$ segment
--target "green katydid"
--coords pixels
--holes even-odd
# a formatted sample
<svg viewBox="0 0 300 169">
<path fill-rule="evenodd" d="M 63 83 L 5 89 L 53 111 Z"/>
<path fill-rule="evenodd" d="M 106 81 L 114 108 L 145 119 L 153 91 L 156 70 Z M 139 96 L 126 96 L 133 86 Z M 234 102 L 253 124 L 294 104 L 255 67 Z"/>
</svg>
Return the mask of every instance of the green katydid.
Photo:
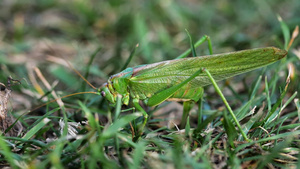
<svg viewBox="0 0 300 169">
<path fill-rule="evenodd" d="M 228 109 L 245 140 L 249 140 L 241 128 L 232 111 L 225 99 L 221 94 L 215 82 L 271 64 L 283 58 L 287 55 L 287 51 L 273 47 L 268 47 L 264 48 L 260 48 L 220 54 L 187 58 L 181 58 L 187 56 L 190 51 L 189 49 L 179 57 L 180 59 L 171 60 L 128 68 L 117 74 L 111 76 L 108 81 L 98 88 L 98 92 L 81 92 L 68 95 L 60 98 L 63 98 L 79 94 L 90 93 L 95 93 L 100 94 L 112 104 L 116 104 L 117 100 L 123 104 L 128 106 L 130 99 L 137 110 L 143 113 L 144 119 L 142 126 L 140 129 L 142 132 L 148 119 L 148 115 L 144 109 L 140 106 L 139 101 L 144 101 L 145 104 L 149 106 L 155 106 L 167 100 L 172 101 L 183 101 L 186 103 L 192 101 L 196 102 L 202 97 L 203 91 L 203 87 L 210 84 L 214 85 Z M 196 42 L 195 46 L 198 46 L 206 40 L 208 40 L 211 54 L 211 45 L 208 37 L 205 36 Z M 70 67 L 93 88 L 95 89 L 82 75 L 67 62 Z M 37 107 L 39 108 L 58 99 L 56 99 Z M 192 50 L 195 54 L 192 44 Z"/>
<path fill-rule="evenodd" d="M 210 73 L 215 81 L 219 81 L 230 77 L 256 69 L 273 63 L 281 59 L 287 55 L 287 51 L 272 47 L 266 47 L 235 52 L 212 55 L 164 61 L 156 63 L 128 68 L 121 72 L 110 77 L 107 82 L 98 89 L 102 96 L 106 98 L 110 103 L 115 104 L 118 95 L 122 95 L 122 104 L 128 105 L 131 98 L 135 107 L 144 114 L 144 120 L 143 127 L 145 126 L 148 116 L 139 104 L 140 100 L 144 101 L 145 104 L 149 106 L 155 106 L 167 100 L 184 101 L 193 101 L 197 102 L 201 97 L 201 93 L 203 93 L 203 87 L 212 83 L 207 73 Z"/>
<path fill-rule="evenodd" d="M 287 52 L 283 50 L 273 47 L 268 47 L 266 48 L 260 48 L 228 53 L 213 55 L 165 61 L 146 65 L 142 65 L 131 68 L 128 68 L 121 72 L 110 77 L 107 83 L 103 84 L 99 89 L 102 96 L 106 98 L 109 102 L 113 104 L 116 102 L 117 94 L 122 95 L 122 103 L 128 105 L 130 97 L 135 100 L 142 100 L 149 106 L 155 106 L 166 100 L 171 99 L 182 101 L 191 100 L 198 101 L 200 96 L 198 94 L 202 89 L 200 88 L 212 83 L 204 72 L 198 70 L 202 68 L 207 69 L 212 75 L 215 81 L 219 81 L 230 77 L 256 69 L 268 65 L 281 59 L 286 56 Z M 197 74 L 195 77 L 191 78 L 193 74 Z"/>
</svg>

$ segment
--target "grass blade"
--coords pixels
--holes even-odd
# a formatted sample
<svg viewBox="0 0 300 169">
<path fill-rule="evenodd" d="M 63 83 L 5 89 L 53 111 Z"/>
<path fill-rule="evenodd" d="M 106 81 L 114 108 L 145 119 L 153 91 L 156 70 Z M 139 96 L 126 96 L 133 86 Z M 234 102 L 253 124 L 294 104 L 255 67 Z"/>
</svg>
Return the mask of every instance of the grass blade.
<svg viewBox="0 0 300 169">
<path fill-rule="evenodd" d="M 111 125 L 105 130 L 103 131 L 102 136 L 104 138 L 108 138 L 118 133 L 116 132 L 119 130 L 130 122 L 143 115 L 141 114 L 143 113 L 132 113 L 134 114 L 127 115 L 122 117 L 118 119 Z"/>
<path fill-rule="evenodd" d="M 132 158 L 133 158 L 133 163 L 129 163 L 130 169 L 139 169 L 141 165 L 141 163 L 143 160 L 144 154 L 146 150 L 146 144 L 144 142 L 140 141 L 140 142 L 136 144 L 135 150 L 134 150 Z"/>
<path fill-rule="evenodd" d="M 204 36 L 200 38 L 194 45 L 195 49 L 196 48 L 206 41 L 207 40 L 207 36 Z M 177 59 L 184 58 L 188 56 L 192 51 L 192 49 L 190 48 L 184 52 L 175 59 Z"/>
<path fill-rule="evenodd" d="M 0 149 L 1 147 L 0 153 L 4 155 L 4 158 L 8 161 L 11 166 L 11 167 L 16 169 L 17 167 L 14 161 L 15 160 L 13 156 L 13 154 L 10 149 L 6 142 L 5 143 L 5 139 L 0 135 Z"/>
<path fill-rule="evenodd" d="M 139 44 L 137 44 L 133 49 L 131 52 L 129 57 L 124 65 L 121 69 L 122 70 L 126 69 L 129 64 L 131 61 L 136 52 L 136 50 L 139 46 Z"/>
<path fill-rule="evenodd" d="M 278 15 L 277 17 L 279 22 L 280 22 L 281 27 L 284 39 L 284 49 L 287 50 L 288 50 L 288 46 L 290 39 L 290 35 L 289 28 L 286 23 L 282 20 L 282 18 Z"/>
<path fill-rule="evenodd" d="M 25 139 L 30 139 L 32 137 L 42 128 L 49 122 L 52 121 L 48 118 L 45 118 L 37 124 L 25 134 L 22 138 Z"/>
<path fill-rule="evenodd" d="M 192 56 L 195 57 L 197 56 L 193 41 L 191 36 L 187 29 L 185 30 L 189 38 L 190 46 L 192 52 Z"/>
<path fill-rule="evenodd" d="M 294 102 L 296 106 L 297 110 L 298 118 L 299 123 L 300 121 L 300 102 L 298 98 L 293 100 L 295 101 Z"/>
</svg>

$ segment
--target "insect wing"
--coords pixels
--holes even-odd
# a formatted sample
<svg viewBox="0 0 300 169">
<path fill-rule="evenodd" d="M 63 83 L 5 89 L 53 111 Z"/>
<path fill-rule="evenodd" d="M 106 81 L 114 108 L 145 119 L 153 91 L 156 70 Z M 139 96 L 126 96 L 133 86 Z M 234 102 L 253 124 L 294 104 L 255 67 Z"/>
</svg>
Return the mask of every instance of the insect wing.
<svg viewBox="0 0 300 169">
<path fill-rule="evenodd" d="M 286 56 L 287 51 L 272 47 L 268 47 L 266 48 L 260 48 L 228 53 L 213 55 L 196 57 L 165 61 L 134 68 L 134 72 L 129 84 L 130 89 L 133 94 L 145 97 L 149 97 L 158 92 L 170 87 L 183 81 L 190 77 L 193 74 L 200 68 L 206 68 L 212 75 L 215 80 L 218 81 L 249 71 L 262 67 L 277 61 Z M 187 84 L 191 90 L 197 88 L 205 86 L 211 83 L 209 79 L 205 73 L 201 73 Z"/>
</svg>

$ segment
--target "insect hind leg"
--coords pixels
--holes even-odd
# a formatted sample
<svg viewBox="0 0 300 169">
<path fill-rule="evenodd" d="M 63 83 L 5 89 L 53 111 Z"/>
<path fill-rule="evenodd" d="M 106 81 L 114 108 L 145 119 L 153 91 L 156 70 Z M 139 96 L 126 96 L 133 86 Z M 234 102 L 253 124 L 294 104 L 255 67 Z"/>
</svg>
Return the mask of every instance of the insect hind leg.
<svg viewBox="0 0 300 169">
<path fill-rule="evenodd" d="M 213 54 L 211 41 L 209 36 L 207 35 L 202 36 L 195 44 L 194 42 L 194 47 L 196 48 L 202 44 L 207 41 L 208 45 L 208 47 L 210 55 L 212 55 Z M 187 50 L 177 57 L 176 59 L 185 58 L 192 52 L 192 49 L 191 48 Z"/>
</svg>

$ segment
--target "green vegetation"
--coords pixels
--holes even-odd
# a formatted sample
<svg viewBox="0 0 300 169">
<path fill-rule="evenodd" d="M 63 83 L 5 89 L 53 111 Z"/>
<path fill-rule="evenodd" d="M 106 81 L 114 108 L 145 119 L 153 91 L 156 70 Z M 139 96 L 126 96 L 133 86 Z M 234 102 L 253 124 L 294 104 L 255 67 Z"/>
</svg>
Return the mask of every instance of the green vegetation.
<svg viewBox="0 0 300 169">
<path fill-rule="evenodd" d="M 193 1 L 103 1 L 79 0 L 63 1 L 57 0 L 23 1 L 19 0 L 13 1 L 5 0 L 0 2 L 0 97 L 0 109 L 8 115 L 0 121 L 1 132 L 0 141 L 0 167 L 10 166 L 14 168 L 190 168 L 291 168 L 300 165 L 299 156 L 300 122 L 299 79 L 300 65 L 299 38 L 294 38 L 291 33 L 300 22 L 300 2 L 296 0 L 286 2 L 277 0 L 269 1 L 208 1 L 199 2 Z M 132 53 L 128 67 L 174 59 L 191 47 L 189 37 L 184 29 L 189 31 L 194 42 L 204 35 L 208 35 L 212 43 L 212 50 L 204 43 L 191 52 L 198 55 L 208 55 L 211 50 L 216 54 L 260 47 L 275 46 L 282 49 L 289 49 L 287 57 L 266 67 L 219 82 L 218 86 L 232 109 L 244 132 L 251 141 L 245 141 L 232 117 L 212 84 L 204 88 L 204 95 L 198 103 L 182 107 L 187 103 L 165 102 L 156 107 L 148 107 L 142 104 L 142 108 L 150 115 L 142 135 L 138 136 L 143 122 L 142 112 L 133 109 L 133 105 L 123 106 L 119 98 L 113 107 L 99 95 L 91 94 L 79 94 L 49 103 L 54 99 L 78 92 L 96 92 L 77 75 L 68 62 L 94 86 L 99 87 L 112 75 L 121 72 Z M 182 113 L 190 111 L 189 115 L 184 114 L 186 121 L 181 121 Z M 9 76 L 18 81 L 5 82 Z M 290 39 L 294 39 L 293 45 L 289 46 Z"/>
</svg>

